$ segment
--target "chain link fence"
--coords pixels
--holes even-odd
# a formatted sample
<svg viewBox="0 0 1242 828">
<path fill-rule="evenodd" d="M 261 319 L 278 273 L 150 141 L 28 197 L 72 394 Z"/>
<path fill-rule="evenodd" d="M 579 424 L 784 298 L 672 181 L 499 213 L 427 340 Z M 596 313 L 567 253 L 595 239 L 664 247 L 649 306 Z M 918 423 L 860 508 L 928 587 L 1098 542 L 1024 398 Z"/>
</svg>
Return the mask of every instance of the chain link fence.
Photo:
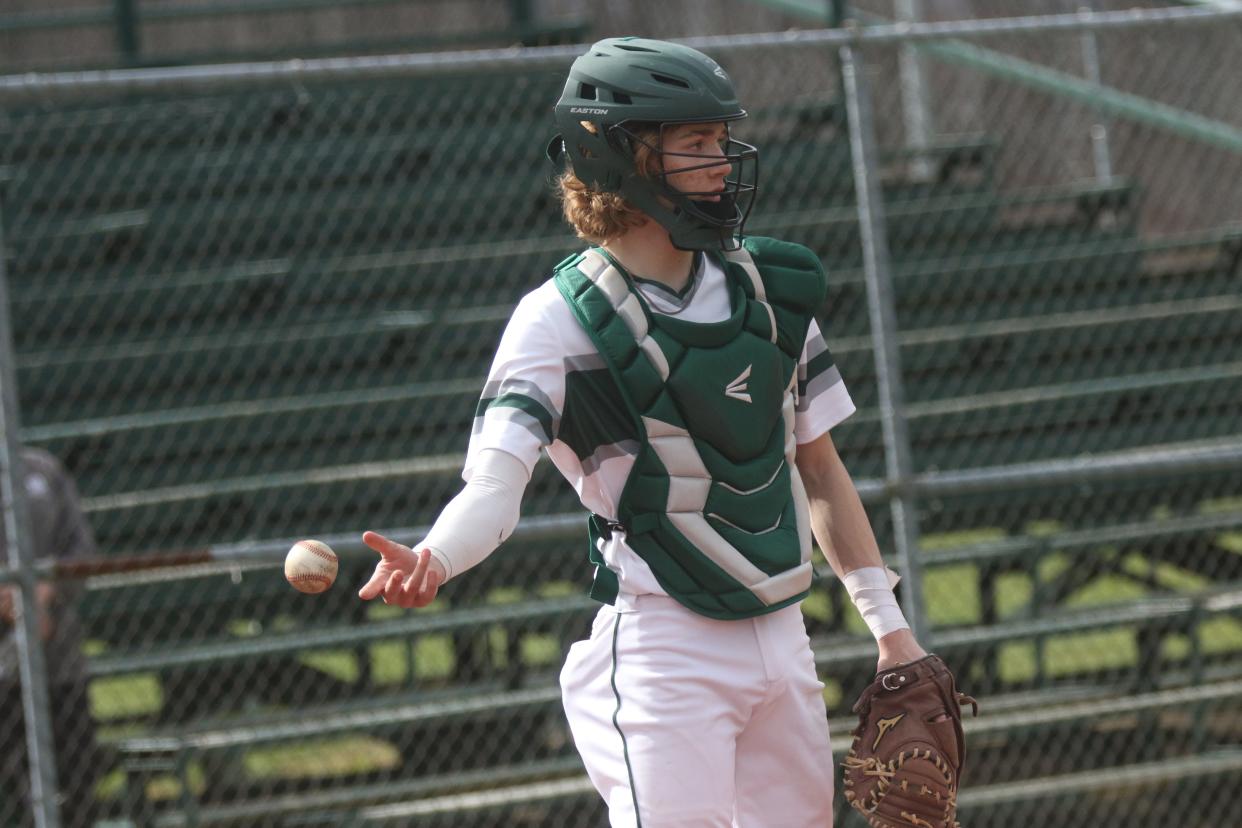
<svg viewBox="0 0 1242 828">
<path fill-rule="evenodd" d="M 576 47 L 526 53 L 12 80 L 0 89 L 0 198 L 21 442 L 48 455 L 27 456 L 27 474 L 68 483 L 54 526 L 79 505 L 90 542 L 38 544 L 51 488 L 27 482 L 36 572 L 49 591 L 44 615 L 69 633 L 44 636 L 63 824 L 604 826 L 607 814 L 583 775 L 562 717 L 555 672 L 592 617 L 583 515 L 572 490 L 543 462 L 526 493 L 520 530 L 484 565 L 448 585 L 432 608 L 406 613 L 355 598 L 375 559 L 356 538 L 367 527 L 413 543 L 460 486 L 460 466 L 489 359 L 513 304 L 578 245 L 561 220 L 543 150 L 553 130 L 549 113 Z M 1212 24 L 1073 28 L 1055 22 L 990 33 L 984 21 L 936 38 L 879 28 L 850 47 L 839 32 L 720 38 L 699 43 L 728 68 L 751 115 L 737 136 L 761 147 L 761 198 L 748 230 L 809 244 L 828 266 L 831 288 L 820 322 L 860 412 L 833 431 L 882 541 L 909 569 L 903 595 L 926 614 L 925 642 L 948 660 L 985 710 L 968 728 L 972 760 L 961 803 L 963 825 L 1214 826 L 1242 821 L 1236 794 L 1242 736 L 1242 297 L 1242 114 L 1230 80 L 1242 70 L 1240 18 L 1221 14 Z M 838 752 L 848 744 L 851 702 L 873 672 L 875 646 L 821 559 L 822 577 L 805 604 Z M 5 634 L 1 825 L 31 825 L 15 636 Z M 284 551 L 298 537 L 322 537 L 342 554 L 340 582 L 321 596 L 295 594 L 280 573 Z M 870 185 L 877 209 L 859 212 L 855 187 Z"/>
</svg>

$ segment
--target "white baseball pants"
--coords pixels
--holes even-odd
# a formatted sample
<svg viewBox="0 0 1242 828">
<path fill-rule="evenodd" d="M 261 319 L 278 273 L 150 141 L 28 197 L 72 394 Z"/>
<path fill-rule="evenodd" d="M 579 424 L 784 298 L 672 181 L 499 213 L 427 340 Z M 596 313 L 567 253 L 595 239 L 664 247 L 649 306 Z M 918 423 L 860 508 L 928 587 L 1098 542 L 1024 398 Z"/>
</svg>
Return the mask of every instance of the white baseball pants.
<svg viewBox="0 0 1242 828">
<path fill-rule="evenodd" d="M 834 771 L 824 702 L 800 609 L 797 604 L 765 616 L 739 621 L 717 621 L 694 614 L 667 596 L 620 596 L 616 606 L 603 606 L 595 618 L 590 639 L 573 644 L 561 674 L 562 697 L 574 740 L 594 784 L 607 803 L 612 828 L 831 828 Z"/>
</svg>

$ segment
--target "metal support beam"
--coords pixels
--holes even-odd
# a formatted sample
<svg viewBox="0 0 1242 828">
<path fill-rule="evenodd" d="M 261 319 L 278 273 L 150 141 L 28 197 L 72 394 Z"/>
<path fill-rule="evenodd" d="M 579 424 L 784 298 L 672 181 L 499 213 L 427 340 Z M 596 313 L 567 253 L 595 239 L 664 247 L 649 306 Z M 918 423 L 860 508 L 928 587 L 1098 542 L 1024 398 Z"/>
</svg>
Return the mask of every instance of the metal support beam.
<svg viewBox="0 0 1242 828">
<path fill-rule="evenodd" d="M 114 0 L 114 20 L 117 47 L 123 65 L 136 66 L 139 62 L 141 48 L 140 44 L 139 23 L 137 4 L 139 0 Z"/>
<path fill-rule="evenodd" d="M 922 48 L 947 61 L 979 70 L 987 74 L 1060 97 L 1076 101 L 1099 112 L 1121 116 L 1217 147 L 1242 153 L 1242 131 L 1233 125 L 1100 84 L 1057 70 L 970 44 L 949 42 L 923 44 Z"/>
<path fill-rule="evenodd" d="M 839 55 L 848 116 L 848 127 L 860 229 L 872 341 L 874 346 L 881 423 L 885 448 L 887 481 L 892 491 L 890 502 L 897 564 L 906 583 L 902 595 L 905 614 L 915 637 L 926 647 L 931 647 L 926 616 L 917 509 L 913 494 L 903 487 L 912 472 L 885 215 L 878 172 L 880 164 L 864 67 L 854 46 L 847 44 L 840 48 Z"/>
<path fill-rule="evenodd" d="M 928 180 L 934 173 L 931 163 L 923 151 L 933 143 L 934 128 L 930 89 L 925 81 L 926 71 L 924 58 L 914 46 L 909 44 L 900 46 L 898 57 L 901 82 L 902 106 L 906 144 L 908 148 L 915 150 L 910 165 L 910 174 L 913 179 L 921 181 Z M 895 10 L 898 21 L 903 24 L 918 23 L 921 18 L 921 0 L 896 0 Z"/>
<path fill-rule="evenodd" d="M 1104 184 L 1112 179 L 1112 170 L 1110 146 L 1108 137 L 1109 121 L 1107 115 L 1097 109 L 1097 122 L 1091 126 L 1091 139 L 1096 180 Z M 1098 41 L 1095 32 L 1085 29 L 1080 35 L 1083 60 L 1084 76 L 1093 85 L 1102 87 L 1102 77 Z M 1095 0 L 1089 0 L 1088 5 L 1084 6 L 1084 11 L 1092 11 Z"/>
</svg>

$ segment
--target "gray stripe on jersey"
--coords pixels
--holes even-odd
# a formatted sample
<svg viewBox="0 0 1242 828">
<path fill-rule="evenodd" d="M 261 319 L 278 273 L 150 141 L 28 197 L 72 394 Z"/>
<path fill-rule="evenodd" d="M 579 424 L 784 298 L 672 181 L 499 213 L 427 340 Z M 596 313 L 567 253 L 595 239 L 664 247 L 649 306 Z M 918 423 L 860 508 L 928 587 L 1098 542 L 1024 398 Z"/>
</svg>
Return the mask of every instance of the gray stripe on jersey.
<svg viewBox="0 0 1242 828">
<path fill-rule="evenodd" d="M 809 363 L 822 353 L 828 350 L 828 347 L 822 333 L 811 338 L 806 344 L 806 361 Z"/>
<path fill-rule="evenodd" d="M 635 440 L 627 440 L 616 443 L 600 446 L 589 456 L 581 460 L 584 474 L 588 476 L 596 473 L 605 461 L 624 456 L 637 456 L 641 445 Z"/>
<path fill-rule="evenodd" d="M 540 404 L 544 408 L 555 423 L 559 420 L 559 415 L 549 398 L 538 385 L 528 380 L 516 379 L 508 379 L 499 381 L 494 380 L 486 383 L 480 396 L 484 399 L 493 399 L 508 394 L 518 394 L 529 398 Z"/>
<path fill-rule="evenodd" d="M 798 399 L 796 411 L 803 412 L 809 410 L 811 401 L 832 387 L 843 381 L 838 367 L 833 365 L 808 381 L 805 387 L 805 391 Z"/>
<path fill-rule="evenodd" d="M 548 396 L 534 382 L 518 379 L 487 382 L 480 396 L 480 403 L 472 429 L 472 434 L 478 434 L 483 427 L 484 419 L 493 411 L 502 412 L 514 410 L 524 410 L 528 416 L 539 422 L 537 434 L 541 436 L 541 444 L 545 445 L 555 439 L 560 427 L 561 417 Z M 505 415 L 509 419 L 530 428 L 524 421 L 517 417 Z"/>
<path fill-rule="evenodd" d="M 483 429 L 485 422 L 492 420 L 508 421 L 525 429 L 539 440 L 540 445 L 546 445 L 555 437 L 547 432 L 545 425 L 541 420 L 522 409 L 503 404 L 489 406 L 482 415 L 476 416 L 472 428 L 472 435 L 477 436 Z"/>
<path fill-rule="evenodd" d="M 564 357 L 564 363 L 567 373 L 574 371 L 591 371 L 606 368 L 607 366 L 602 356 L 598 353 L 593 353 Z"/>
</svg>

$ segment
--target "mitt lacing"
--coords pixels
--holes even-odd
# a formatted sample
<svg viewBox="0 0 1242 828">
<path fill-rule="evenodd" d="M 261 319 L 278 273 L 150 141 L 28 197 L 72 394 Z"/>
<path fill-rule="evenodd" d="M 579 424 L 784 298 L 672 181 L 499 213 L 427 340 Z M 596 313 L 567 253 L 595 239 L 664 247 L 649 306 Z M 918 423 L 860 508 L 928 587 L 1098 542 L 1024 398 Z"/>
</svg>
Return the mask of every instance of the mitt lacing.
<svg viewBox="0 0 1242 828">
<path fill-rule="evenodd" d="M 864 775 L 878 777 L 884 779 L 891 779 L 897 771 L 889 764 L 881 763 L 876 757 L 872 756 L 864 760 L 856 757 L 851 750 L 849 755 L 842 761 L 845 768 L 861 770 Z"/>
</svg>

